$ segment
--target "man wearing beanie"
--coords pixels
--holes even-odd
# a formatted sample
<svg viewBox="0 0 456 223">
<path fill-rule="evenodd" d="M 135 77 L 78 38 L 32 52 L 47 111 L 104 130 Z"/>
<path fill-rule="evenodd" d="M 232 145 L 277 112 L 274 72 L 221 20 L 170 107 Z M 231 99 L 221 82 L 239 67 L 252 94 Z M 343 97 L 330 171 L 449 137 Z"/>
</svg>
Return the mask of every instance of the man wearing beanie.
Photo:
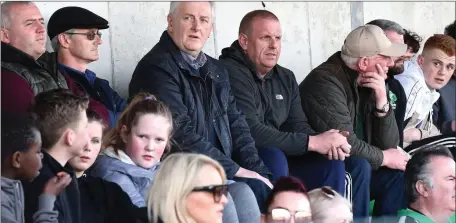
<svg viewBox="0 0 456 223">
<path fill-rule="evenodd" d="M 42 92 L 60 88 L 67 88 L 67 84 L 64 78 L 58 71 L 55 66 L 56 61 L 46 50 L 46 30 L 44 26 L 44 20 L 37 6 L 33 2 L 11 1 L 1 3 L 1 105 L 2 111 L 17 113 L 26 112 L 35 95 Z"/>
<path fill-rule="evenodd" d="M 403 171 L 409 158 L 405 152 L 397 149 L 399 141 L 399 132 L 391 106 L 388 102 L 386 94 L 385 81 L 387 77 L 388 68 L 393 66 L 394 62 L 392 58 L 404 55 L 407 49 L 407 45 L 399 43 L 392 43 L 380 27 L 373 25 L 363 25 L 350 32 L 346 38 L 341 51 L 334 54 L 325 62 L 313 70 L 299 86 L 302 100 L 302 106 L 308 117 L 309 123 L 316 132 L 326 131 L 330 129 L 338 129 L 349 132 L 348 141 L 352 147 L 350 157 L 344 161 L 346 169 L 351 175 L 353 180 L 353 206 L 355 223 L 357 219 L 367 222 L 369 213 L 369 200 L 375 199 L 374 216 L 395 216 L 398 210 L 405 207 Z"/>
<path fill-rule="evenodd" d="M 87 68 L 87 64 L 99 60 L 98 46 L 102 44 L 101 34 L 100 30 L 109 28 L 108 21 L 88 10 L 83 8 L 71 6 L 62 8 L 53 13 L 48 22 L 48 34 L 51 40 L 51 44 L 54 50 L 57 54 L 58 67 L 59 71 L 67 77 L 68 84 L 73 91 L 85 92 L 94 100 L 100 103 L 106 109 L 110 116 L 106 120 L 110 127 L 114 127 L 118 118 L 127 105 L 126 101 L 121 97 L 110 86 L 108 81 L 97 77 L 95 73 Z"/>
</svg>

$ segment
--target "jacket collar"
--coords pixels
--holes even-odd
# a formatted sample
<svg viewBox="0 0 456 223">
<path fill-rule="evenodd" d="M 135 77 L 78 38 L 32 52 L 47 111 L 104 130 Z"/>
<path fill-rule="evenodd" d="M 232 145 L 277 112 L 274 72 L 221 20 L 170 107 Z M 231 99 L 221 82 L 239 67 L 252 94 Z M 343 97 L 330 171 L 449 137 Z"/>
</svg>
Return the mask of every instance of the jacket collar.
<svg viewBox="0 0 456 223">
<path fill-rule="evenodd" d="M 121 150 L 118 150 L 118 153 L 115 152 L 113 147 L 107 147 L 102 153 L 102 154 L 112 158 L 117 159 L 125 163 L 132 165 L 137 166 L 125 152 Z"/>
<path fill-rule="evenodd" d="M 123 162 L 124 163 L 132 165 L 139 167 L 133 161 L 124 151 L 120 150 L 118 150 L 118 154 L 115 152 L 113 147 L 107 147 L 102 153 L 102 155 L 106 155 L 107 156 L 118 160 Z M 152 170 L 152 171 L 158 168 L 160 164 L 160 162 L 158 162 L 158 163 L 148 170 Z M 141 166 L 140 168 L 142 168 Z"/>
<path fill-rule="evenodd" d="M 59 172 L 64 171 L 71 175 L 69 176 L 74 176 L 74 170 L 70 165 L 67 161 L 67 163 L 65 166 L 61 166 L 61 164 L 45 151 L 42 151 L 43 155 L 43 164 L 46 164 L 52 172 L 56 174 Z"/>
<path fill-rule="evenodd" d="M 57 67 L 60 71 L 62 73 L 68 73 L 64 71 L 66 70 L 72 73 L 74 73 L 78 76 L 83 78 L 89 82 L 91 84 L 89 85 L 94 85 L 95 79 L 97 78 L 95 73 L 87 68 L 84 73 L 78 70 L 60 63 L 57 63 Z"/>
<path fill-rule="evenodd" d="M 7 62 L 14 63 L 18 63 L 26 66 L 31 68 L 40 67 L 40 65 L 33 57 L 22 51 L 12 46 L 12 45 L 1 42 L 1 53 L 2 61 Z"/>
<path fill-rule="evenodd" d="M 181 56 L 182 54 L 183 58 L 191 68 L 197 70 L 204 66 L 205 62 L 206 64 L 207 59 L 204 53 L 202 52 L 201 51 L 197 57 L 198 58 L 194 58 L 189 54 L 183 51 L 181 51 Z"/>
<path fill-rule="evenodd" d="M 340 67 L 346 75 L 350 83 L 353 87 L 356 86 L 357 86 L 358 71 L 352 69 L 347 66 L 341 58 L 341 53 L 342 52 L 338 51 L 329 58 L 328 61 L 329 62 L 333 64 L 338 64 Z"/>
<path fill-rule="evenodd" d="M 231 45 L 230 47 L 225 48 L 222 50 L 222 54 L 220 57 L 221 59 L 226 58 L 232 59 L 249 69 L 252 74 L 252 75 L 256 80 L 261 81 L 263 81 L 262 80 L 258 74 L 254 63 L 250 59 L 244 52 L 239 43 L 236 39 Z M 274 66 L 272 70 L 265 75 L 264 79 L 272 79 L 272 77 L 275 71 L 276 71 L 277 66 L 278 65 Z"/>
<path fill-rule="evenodd" d="M 172 39 L 167 30 L 165 30 L 160 38 L 159 44 L 163 44 L 174 60 L 180 69 L 183 70 L 188 71 L 185 73 L 187 73 L 191 76 L 197 77 L 201 77 L 198 71 L 195 70 L 191 68 L 189 64 L 184 59 L 180 49 L 177 46 Z M 206 69 L 208 70 L 205 70 L 206 73 L 211 74 L 215 73 L 218 68 L 210 61 L 209 56 L 205 54 L 205 56 L 207 60 L 202 68 Z M 214 75 L 208 75 L 211 79 L 215 79 Z M 203 53 L 205 52 L 200 52 Z"/>
<path fill-rule="evenodd" d="M 45 69 L 50 75 L 55 76 L 57 72 L 57 60 L 56 53 L 51 53 L 47 51 L 36 60 L 31 56 L 20 50 L 8 44 L 1 42 L 1 54 L 2 62 L 16 63 L 21 64 L 29 68 L 33 69 L 38 68 Z"/>
<path fill-rule="evenodd" d="M 167 30 L 165 30 L 160 38 L 160 43 L 164 44 L 164 45 L 167 50 L 171 55 L 179 67 L 179 68 L 187 71 L 193 76 L 200 76 L 193 73 L 190 67 L 183 57 L 180 50 L 174 42 L 169 34 Z"/>
</svg>

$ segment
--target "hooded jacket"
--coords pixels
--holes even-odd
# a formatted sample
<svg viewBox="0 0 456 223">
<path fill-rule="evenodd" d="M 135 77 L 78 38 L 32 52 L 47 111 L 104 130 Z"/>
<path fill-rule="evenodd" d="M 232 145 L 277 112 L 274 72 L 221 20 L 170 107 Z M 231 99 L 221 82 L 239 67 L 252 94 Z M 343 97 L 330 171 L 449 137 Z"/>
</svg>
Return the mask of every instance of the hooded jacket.
<svg viewBox="0 0 456 223">
<path fill-rule="evenodd" d="M 34 218 L 34 214 L 41 204 L 39 202 L 38 198 L 42 193 L 44 187 L 48 181 L 59 173 L 63 171 L 69 174 L 72 180 L 68 186 L 56 197 L 54 210 L 58 211 L 58 223 L 81 223 L 80 196 L 77 179 L 74 173 L 74 169 L 67 163 L 65 166 L 61 166 L 61 164 L 45 151 L 42 151 L 43 155 L 42 164 L 43 164 L 38 177 L 31 182 L 21 181 L 24 188 L 25 212 L 25 219 L 27 223 L 32 223 Z"/>
<path fill-rule="evenodd" d="M 271 71 L 265 75 L 263 79 L 259 77 L 254 64 L 243 51 L 236 39 L 231 46 L 222 50 L 222 54 L 219 59 L 223 62 L 228 70 L 231 88 L 235 97 L 237 106 L 244 113 L 252 135 L 258 148 L 271 147 L 276 147 L 282 150 L 288 155 L 302 155 L 307 151 L 309 135 L 314 134 L 314 130 L 309 126 L 306 114 L 302 111 L 300 95 L 297 82 L 293 72 L 279 65 L 275 65 Z"/>
<path fill-rule="evenodd" d="M 129 156 L 125 154 L 122 150 L 118 150 L 119 155 L 115 153 L 113 148 L 111 147 L 105 150 L 100 154 L 92 167 L 90 175 L 94 177 L 99 177 L 107 181 L 110 181 L 118 184 L 124 192 L 128 194 L 133 204 L 139 207 L 145 207 L 148 190 L 152 184 L 155 174 L 159 167 L 159 163 L 150 169 L 146 169 L 136 165 Z"/>
<path fill-rule="evenodd" d="M 129 196 L 122 189 L 118 184 L 95 177 L 84 174 L 78 180 L 79 188 L 81 196 L 81 209 L 83 221 L 85 223 L 135 223 L 140 222 L 144 223 L 148 222 L 147 207 L 138 208 L 137 206 L 133 204 Z"/>
<path fill-rule="evenodd" d="M 2 191 L 1 196 L 1 223 L 25 223 L 24 212 L 24 196 L 22 184 L 19 180 L 13 180 L 2 176 L 1 181 L 1 187 Z M 39 196 L 39 204 L 38 209 L 33 216 L 33 223 L 50 223 L 57 222 L 58 212 L 53 210 L 56 197 L 52 195 L 44 194 Z"/>
<path fill-rule="evenodd" d="M 440 94 L 435 90 L 428 87 L 425 81 L 424 73 L 416 60 L 414 60 L 404 62 L 404 73 L 394 76 L 400 82 L 404 89 L 407 99 L 407 103 L 404 121 L 406 121 L 406 126 L 404 130 L 415 127 L 423 130 L 423 138 L 438 135 L 440 133 L 433 123 L 433 105 L 439 98 Z"/>
</svg>

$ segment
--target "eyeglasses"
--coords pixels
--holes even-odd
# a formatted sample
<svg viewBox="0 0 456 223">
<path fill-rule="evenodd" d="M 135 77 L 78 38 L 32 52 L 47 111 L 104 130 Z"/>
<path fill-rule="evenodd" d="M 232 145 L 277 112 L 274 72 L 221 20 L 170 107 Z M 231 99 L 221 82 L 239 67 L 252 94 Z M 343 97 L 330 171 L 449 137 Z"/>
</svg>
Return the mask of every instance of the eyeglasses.
<svg viewBox="0 0 456 223">
<path fill-rule="evenodd" d="M 330 199 L 334 199 L 335 195 L 335 194 L 334 190 L 331 187 L 325 186 L 321 188 L 322 193 L 328 198 Z"/>
<path fill-rule="evenodd" d="M 221 201 L 222 195 L 223 195 L 227 196 L 228 192 L 228 185 L 212 185 L 210 186 L 196 187 L 191 191 L 196 192 L 208 192 L 213 194 L 213 198 L 215 203 L 219 203 Z"/>
<path fill-rule="evenodd" d="M 321 188 L 321 192 L 329 199 L 331 200 L 335 198 L 336 194 L 336 193 L 331 187 L 325 186 Z M 346 223 L 351 222 L 351 220 L 348 220 L 346 219 L 341 222 Z M 352 209 L 353 208 L 349 207 L 349 210 L 352 214 Z"/>
<path fill-rule="evenodd" d="M 99 31 L 89 31 L 85 33 L 79 33 L 69 32 L 65 32 L 66 34 L 79 35 L 84 35 L 86 36 L 88 40 L 94 40 L 96 35 L 98 35 L 101 40 L 102 33 Z"/>
<path fill-rule="evenodd" d="M 268 215 L 271 216 L 271 220 L 266 221 L 269 223 L 286 223 L 290 222 L 293 217 L 295 223 L 312 223 L 312 217 L 310 212 L 308 211 L 297 211 L 293 213 L 292 213 L 288 210 L 284 208 L 275 208 L 270 211 L 272 212 L 268 212 Z"/>
</svg>

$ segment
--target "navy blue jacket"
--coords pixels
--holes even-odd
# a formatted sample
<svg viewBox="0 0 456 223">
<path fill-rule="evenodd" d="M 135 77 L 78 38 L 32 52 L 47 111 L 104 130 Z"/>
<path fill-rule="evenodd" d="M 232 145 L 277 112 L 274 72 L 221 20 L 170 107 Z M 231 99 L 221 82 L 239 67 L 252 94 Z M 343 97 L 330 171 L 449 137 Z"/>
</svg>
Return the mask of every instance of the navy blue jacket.
<svg viewBox="0 0 456 223">
<path fill-rule="evenodd" d="M 434 104 L 433 109 L 433 119 L 434 123 L 439 129 L 443 133 L 452 133 L 451 126 L 451 122 L 456 119 L 456 77 L 454 74 L 449 81 L 444 87 L 439 90 L 440 96 L 439 100 Z"/>
<path fill-rule="evenodd" d="M 228 178 L 232 179 L 240 166 L 264 175 L 271 175 L 259 156 L 244 115 L 238 109 L 231 90 L 227 70 L 222 63 L 206 54 L 207 62 L 197 71 L 191 69 L 183 57 L 180 51 L 166 31 L 164 31 L 158 43 L 139 62 L 133 74 L 129 87 L 129 96 L 132 97 L 140 92 L 146 92 L 154 94 L 161 100 L 168 104 L 172 113 L 175 131 L 173 137 L 180 147 L 210 156 L 219 162 L 224 168 Z M 214 128 L 220 145 L 211 144 L 208 129 Z"/>
<path fill-rule="evenodd" d="M 94 73 L 90 71 L 86 73 L 81 72 L 60 64 L 59 64 L 58 68 L 62 74 L 69 76 L 76 84 L 79 87 L 83 90 L 92 98 L 100 102 L 105 106 L 109 113 L 109 127 L 114 128 L 120 115 L 127 106 L 127 101 L 122 98 L 118 93 L 111 88 L 107 80 L 96 77 Z"/>
</svg>

